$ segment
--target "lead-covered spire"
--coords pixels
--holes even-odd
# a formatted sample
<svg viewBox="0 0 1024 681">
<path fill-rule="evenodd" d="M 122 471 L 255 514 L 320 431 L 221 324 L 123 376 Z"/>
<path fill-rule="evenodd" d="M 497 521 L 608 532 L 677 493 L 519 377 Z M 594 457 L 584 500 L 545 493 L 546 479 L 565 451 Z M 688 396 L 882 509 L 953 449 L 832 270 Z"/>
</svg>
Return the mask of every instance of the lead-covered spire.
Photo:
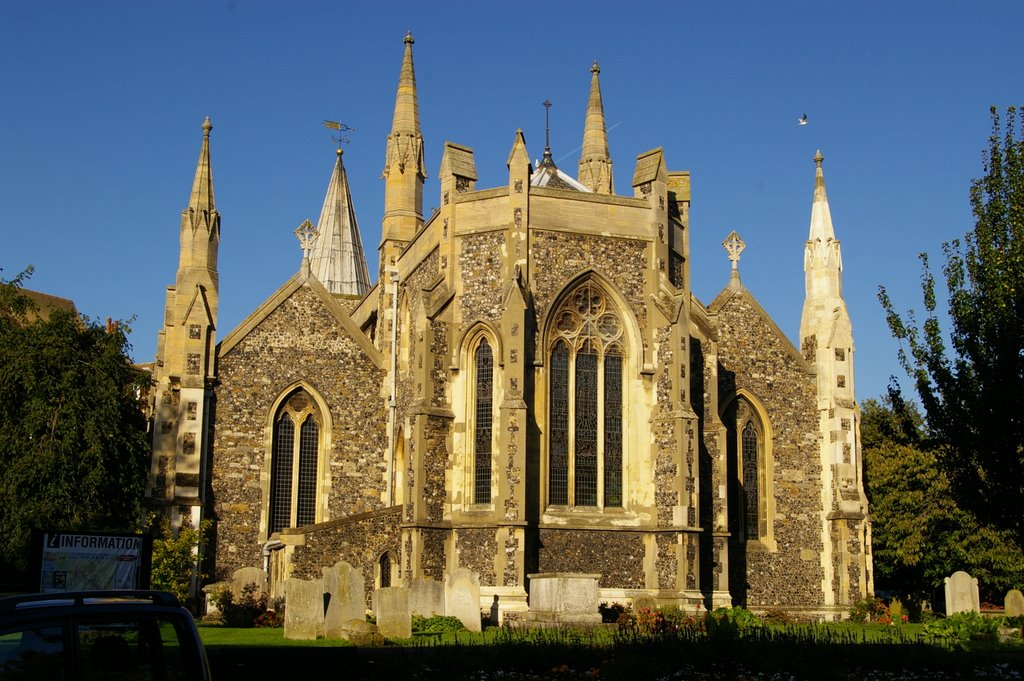
<svg viewBox="0 0 1024 681">
<path fill-rule="evenodd" d="M 579 165 L 578 177 L 580 182 L 595 193 L 613 194 L 612 164 L 609 152 L 599 77 L 600 69 L 596 60 L 591 68 L 592 78 L 586 116 L 582 150 Z"/>
<path fill-rule="evenodd" d="M 317 228 L 319 235 L 316 239 L 309 257 L 310 270 L 330 293 L 363 296 L 369 289 L 370 283 L 365 257 L 346 173 L 342 160 L 343 151 L 338 148 L 336 162 L 327 190 Z"/>
</svg>

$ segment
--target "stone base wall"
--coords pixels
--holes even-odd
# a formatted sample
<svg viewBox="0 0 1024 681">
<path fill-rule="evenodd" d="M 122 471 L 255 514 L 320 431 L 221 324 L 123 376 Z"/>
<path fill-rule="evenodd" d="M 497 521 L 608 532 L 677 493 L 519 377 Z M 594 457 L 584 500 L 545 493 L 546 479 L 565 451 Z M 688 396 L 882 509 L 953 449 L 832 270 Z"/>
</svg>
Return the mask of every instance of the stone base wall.
<svg viewBox="0 0 1024 681">
<path fill-rule="evenodd" d="M 569 529 L 541 529 L 540 534 L 538 564 L 540 573 L 600 573 L 599 587 L 642 588 L 646 585 L 643 566 L 645 553 L 642 533 L 614 531 L 585 531 Z"/>
<path fill-rule="evenodd" d="M 389 551 L 397 561 L 400 549 L 400 524 L 401 506 L 395 506 L 383 510 L 283 532 L 286 542 L 289 535 L 304 534 L 304 544 L 295 547 L 291 560 L 292 577 L 304 579 L 316 579 L 322 577 L 322 568 L 331 566 L 342 560 L 361 570 L 364 579 L 368 606 L 375 584 L 375 576 L 380 556 Z M 392 576 L 393 581 L 399 579 L 396 569 Z"/>
</svg>

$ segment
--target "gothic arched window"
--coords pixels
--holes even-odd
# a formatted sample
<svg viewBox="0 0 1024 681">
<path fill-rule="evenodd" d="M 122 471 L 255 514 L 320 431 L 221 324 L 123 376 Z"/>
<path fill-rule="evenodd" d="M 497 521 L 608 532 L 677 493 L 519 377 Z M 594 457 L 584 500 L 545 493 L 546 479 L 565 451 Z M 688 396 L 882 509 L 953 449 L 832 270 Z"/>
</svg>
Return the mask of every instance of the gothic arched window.
<svg viewBox="0 0 1024 681">
<path fill-rule="evenodd" d="M 288 527 L 296 527 L 316 523 L 317 497 L 319 474 L 320 433 L 319 415 L 312 399 L 306 391 L 300 390 L 291 395 L 280 407 L 274 419 L 273 428 L 268 535 Z M 296 438 L 296 424 L 298 424 L 298 435 Z"/>
<path fill-rule="evenodd" d="M 624 333 L 622 320 L 602 289 L 590 282 L 585 282 L 566 298 L 554 316 L 549 352 L 549 407 L 548 504 L 558 506 L 595 507 L 621 507 L 623 502 L 622 467 L 623 455 L 622 448 Z"/>
<path fill-rule="evenodd" d="M 474 389 L 473 454 L 474 486 L 473 499 L 475 504 L 489 504 L 491 500 L 491 470 L 493 431 L 493 412 L 494 360 L 492 351 L 486 337 L 479 342 L 474 354 Z"/>
<path fill-rule="evenodd" d="M 742 468 L 741 479 L 743 494 L 742 500 L 745 535 L 749 538 L 757 538 L 760 534 L 761 517 L 760 506 L 760 458 L 759 435 L 752 422 L 748 420 L 742 431 L 741 438 L 741 464 Z"/>
</svg>

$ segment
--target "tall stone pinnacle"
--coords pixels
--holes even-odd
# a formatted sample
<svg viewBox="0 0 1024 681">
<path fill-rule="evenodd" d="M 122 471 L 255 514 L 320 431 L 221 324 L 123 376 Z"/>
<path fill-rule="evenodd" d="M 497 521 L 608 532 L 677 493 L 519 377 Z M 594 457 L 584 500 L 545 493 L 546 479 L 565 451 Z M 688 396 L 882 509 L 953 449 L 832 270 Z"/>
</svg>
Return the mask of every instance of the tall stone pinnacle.
<svg viewBox="0 0 1024 681">
<path fill-rule="evenodd" d="M 591 69 L 592 77 L 586 117 L 581 157 L 579 163 L 578 177 L 580 182 L 595 193 L 613 194 L 612 163 L 609 152 L 599 77 L 600 69 L 596 60 Z"/>
</svg>

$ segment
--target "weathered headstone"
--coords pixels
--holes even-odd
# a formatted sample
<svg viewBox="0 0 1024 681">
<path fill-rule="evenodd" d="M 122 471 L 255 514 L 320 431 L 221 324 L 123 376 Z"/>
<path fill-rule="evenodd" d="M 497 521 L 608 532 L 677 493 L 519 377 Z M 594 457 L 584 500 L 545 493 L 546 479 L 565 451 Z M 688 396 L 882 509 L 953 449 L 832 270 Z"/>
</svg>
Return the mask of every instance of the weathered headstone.
<svg viewBox="0 0 1024 681">
<path fill-rule="evenodd" d="M 642 595 L 634 598 L 633 601 L 633 610 L 634 614 L 639 612 L 645 608 L 652 611 L 657 610 L 657 601 L 653 596 L 647 595 Z"/>
<path fill-rule="evenodd" d="M 478 575 L 468 568 L 459 568 L 446 575 L 444 593 L 445 615 L 457 617 L 469 631 L 481 632 L 480 586 Z"/>
<path fill-rule="evenodd" d="M 257 589 L 256 594 L 267 593 L 267 575 L 265 571 L 260 568 L 252 567 L 245 567 L 234 571 L 232 576 L 231 587 L 232 594 L 236 602 L 242 597 L 245 587 L 251 584 L 255 584 Z"/>
<path fill-rule="evenodd" d="M 1006 595 L 1004 602 L 1004 616 L 1009 617 L 1024 616 L 1024 595 L 1019 589 L 1011 589 Z"/>
<path fill-rule="evenodd" d="M 384 645 L 385 641 L 384 637 L 380 632 L 377 626 L 368 622 L 364 619 L 352 619 L 342 623 L 342 637 L 357 646 L 377 646 Z"/>
<path fill-rule="evenodd" d="M 410 590 L 410 605 L 412 613 L 426 617 L 445 614 L 444 584 L 436 580 L 424 577 L 411 579 Z"/>
<path fill-rule="evenodd" d="M 980 612 L 980 603 L 977 579 L 972 577 L 964 571 L 958 571 L 944 580 L 945 586 L 946 616 L 960 612 Z"/>
<path fill-rule="evenodd" d="M 332 567 L 323 567 L 323 578 L 324 590 L 328 595 L 326 611 L 324 617 L 324 635 L 328 638 L 344 638 L 343 626 L 346 621 L 354 619 L 365 619 L 365 603 L 364 584 L 361 571 L 344 561 L 340 561 Z"/>
<path fill-rule="evenodd" d="M 598 610 L 599 598 L 598 582 L 600 578 L 600 574 L 558 573 L 539 573 L 527 575 L 530 579 L 529 612 L 527 618 L 528 622 L 548 624 L 600 624 L 601 616 Z"/>
<path fill-rule="evenodd" d="M 405 587 L 384 587 L 376 590 L 373 595 L 373 608 L 379 631 L 386 638 L 410 638 L 412 634 L 411 629 L 411 612 L 409 598 L 409 589 Z"/>
<path fill-rule="evenodd" d="M 284 638 L 299 640 L 314 640 L 323 635 L 324 626 L 323 587 L 323 579 L 317 579 L 308 581 L 289 577 L 285 582 L 285 611 Z"/>
</svg>

